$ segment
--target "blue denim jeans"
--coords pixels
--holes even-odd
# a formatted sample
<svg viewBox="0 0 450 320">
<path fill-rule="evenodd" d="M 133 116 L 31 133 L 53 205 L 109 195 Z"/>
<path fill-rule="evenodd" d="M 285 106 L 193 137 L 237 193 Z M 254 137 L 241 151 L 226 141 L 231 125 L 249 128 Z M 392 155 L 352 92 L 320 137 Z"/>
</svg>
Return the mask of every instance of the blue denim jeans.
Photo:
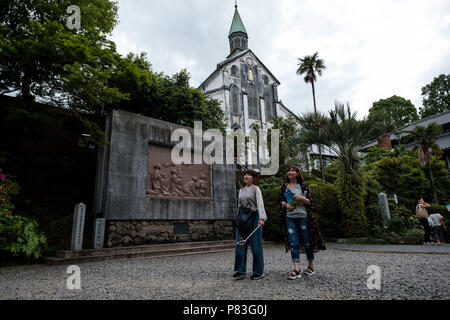
<svg viewBox="0 0 450 320">
<path fill-rule="evenodd" d="M 309 239 L 309 224 L 308 217 L 294 218 L 286 217 L 286 227 L 291 250 L 292 262 L 300 262 L 300 257 L 299 242 L 301 237 L 306 253 L 308 261 L 314 261 L 314 253 L 311 246 Z"/>
<path fill-rule="evenodd" d="M 264 262 L 262 242 L 262 226 L 245 242 L 243 249 L 238 246 L 239 237 L 243 237 L 237 229 L 236 236 L 235 263 L 235 267 L 234 268 L 235 272 L 246 273 L 247 255 L 249 244 L 250 246 L 253 258 L 253 273 L 259 275 L 264 275 Z M 253 223 L 252 231 L 258 226 L 259 216 L 257 211 Z"/>
</svg>

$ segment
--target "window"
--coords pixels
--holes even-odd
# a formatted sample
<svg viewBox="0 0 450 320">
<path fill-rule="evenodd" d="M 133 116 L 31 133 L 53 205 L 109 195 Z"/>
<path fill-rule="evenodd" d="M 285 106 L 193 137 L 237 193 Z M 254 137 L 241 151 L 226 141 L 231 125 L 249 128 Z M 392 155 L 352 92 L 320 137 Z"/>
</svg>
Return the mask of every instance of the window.
<svg viewBox="0 0 450 320">
<path fill-rule="evenodd" d="M 249 82 L 253 82 L 254 80 L 253 73 L 252 69 L 248 69 L 248 80 Z"/>
<path fill-rule="evenodd" d="M 257 106 L 258 106 L 257 102 L 258 96 L 257 98 L 256 90 L 255 86 L 251 85 L 248 88 L 248 111 L 249 117 L 258 118 L 259 118 L 258 110 Z"/>
<path fill-rule="evenodd" d="M 236 115 L 239 114 L 239 94 L 238 89 L 237 87 L 233 86 L 231 90 L 231 113 L 236 114 Z"/>
<path fill-rule="evenodd" d="M 266 96 L 264 100 L 265 104 L 266 121 L 270 121 L 273 115 L 272 108 L 272 102 L 269 96 Z"/>
<path fill-rule="evenodd" d="M 267 75 L 264 75 L 263 77 L 264 85 L 267 86 L 269 85 L 269 79 Z"/>
<path fill-rule="evenodd" d="M 237 66 L 233 65 L 231 68 L 231 75 L 237 77 L 239 76 L 239 74 Z"/>
</svg>

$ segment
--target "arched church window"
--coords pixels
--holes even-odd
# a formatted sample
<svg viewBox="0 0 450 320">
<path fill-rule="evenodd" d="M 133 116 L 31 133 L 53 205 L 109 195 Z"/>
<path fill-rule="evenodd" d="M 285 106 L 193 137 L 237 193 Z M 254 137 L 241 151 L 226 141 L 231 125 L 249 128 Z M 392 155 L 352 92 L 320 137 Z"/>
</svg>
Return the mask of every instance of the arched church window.
<svg viewBox="0 0 450 320">
<path fill-rule="evenodd" d="M 264 103 L 265 101 L 265 109 L 266 117 L 266 121 L 270 121 L 273 116 L 274 116 L 273 111 L 271 98 L 269 96 L 265 96 Z"/>
<path fill-rule="evenodd" d="M 269 84 L 269 79 L 267 75 L 265 75 L 263 76 L 264 84 L 264 85 L 268 86 Z"/>
<path fill-rule="evenodd" d="M 239 76 L 239 74 L 237 66 L 233 65 L 231 68 L 231 75 L 237 77 Z"/>
<path fill-rule="evenodd" d="M 248 85 L 248 111 L 249 117 L 255 118 L 259 118 L 258 107 L 257 108 L 258 104 L 257 102 L 258 98 L 256 91 L 256 89 L 254 85 L 250 85 L 249 87 Z"/>
<path fill-rule="evenodd" d="M 234 86 L 233 86 L 231 90 L 231 113 L 238 115 L 239 113 L 239 95 L 238 88 Z"/>
<path fill-rule="evenodd" d="M 248 71 L 248 81 L 249 81 L 253 82 L 254 80 L 253 72 L 252 69 L 249 68 Z"/>
</svg>

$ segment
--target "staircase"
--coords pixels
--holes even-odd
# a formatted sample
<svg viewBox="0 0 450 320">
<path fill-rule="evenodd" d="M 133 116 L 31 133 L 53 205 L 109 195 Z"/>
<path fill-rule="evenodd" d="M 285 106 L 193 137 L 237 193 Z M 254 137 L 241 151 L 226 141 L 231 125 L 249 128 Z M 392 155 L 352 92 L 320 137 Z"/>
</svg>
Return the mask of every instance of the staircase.
<svg viewBox="0 0 450 320">
<path fill-rule="evenodd" d="M 89 262 L 107 261 L 114 260 L 142 258 L 155 257 L 164 257 L 185 255 L 207 253 L 234 250 L 235 246 L 235 240 L 225 240 L 221 241 L 191 242 L 164 244 L 147 245 L 126 247 L 120 247 L 96 249 L 90 249 L 77 251 L 59 250 L 55 252 L 55 257 L 44 257 L 44 262 L 49 265 L 73 264 Z M 269 243 L 264 241 L 263 244 Z"/>
</svg>

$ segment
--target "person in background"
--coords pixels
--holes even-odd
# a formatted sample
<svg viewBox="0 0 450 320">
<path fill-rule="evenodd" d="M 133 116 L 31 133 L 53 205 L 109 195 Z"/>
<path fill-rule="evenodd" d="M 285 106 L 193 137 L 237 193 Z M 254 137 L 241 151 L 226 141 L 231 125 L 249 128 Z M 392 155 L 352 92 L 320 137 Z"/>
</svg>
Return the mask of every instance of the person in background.
<svg viewBox="0 0 450 320">
<path fill-rule="evenodd" d="M 426 217 L 424 218 L 419 218 L 419 222 L 421 223 L 423 227 L 425 232 L 424 239 L 424 245 L 428 245 L 431 244 L 431 240 L 430 235 L 431 237 L 430 227 L 429 223 Z M 425 210 L 426 212 L 426 209 L 431 207 L 432 206 L 427 203 L 425 203 L 423 198 L 422 197 L 418 199 L 418 203 L 416 207 L 416 210 Z"/>
<path fill-rule="evenodd" d="M 234 269 L 235 273 L 232 277 L 233 280 L 240 280 L 246 278 L 246 267 L 248 246 L 250 245 L 253 258 L 253 273 L 250 279 L 253 280 L 258 280 L 264 277 L 264 262 L 262 242 L 262 228 L 267 218 L 265 210 L 261 191 L 259 187 L 255 185 L 258 173 L 253 170 L 247 170 L 244 174 L 244 180 L 245 186 L 239 190 L 238 203 L 239 207 L 250 207 L 252 211 L 256 211 L 252 225 L 252 230 L 259 226 L 261 226 L 245 243 L 243 247 L 238 246 L 240 237 L 244 238 L 237 229 L 236 236 L 235 263 Z"/>
<path fill-rule="evenodd" d="M 434 229 L 434 236 L 437 241 L 437 244 L 440 245 L 444 244 L 443 227 L 442 225 L 443 221 L 443 216 L 438 213 L 435 213 L 430 215 L 430 219 L 433 221 Z"/>
</svg>

